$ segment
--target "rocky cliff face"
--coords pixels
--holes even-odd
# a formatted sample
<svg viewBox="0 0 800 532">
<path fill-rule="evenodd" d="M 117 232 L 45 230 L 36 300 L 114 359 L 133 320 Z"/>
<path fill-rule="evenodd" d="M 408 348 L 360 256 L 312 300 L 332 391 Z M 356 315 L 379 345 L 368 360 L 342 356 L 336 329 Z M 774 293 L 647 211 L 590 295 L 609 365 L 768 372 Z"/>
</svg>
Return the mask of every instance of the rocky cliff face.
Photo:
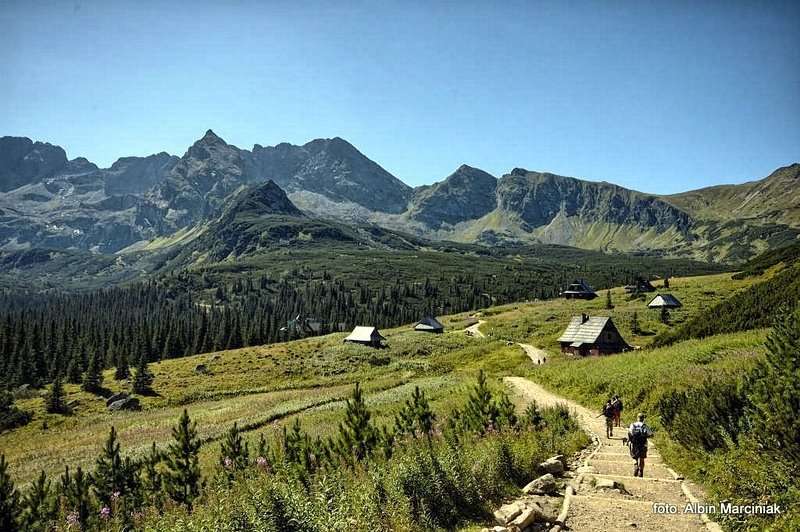
<svg viewBox="0 0 800 532">
<path fill-rule="evenodd" d="M 61 148 L 47 143 L 33 142 L 29 138 L 7 136 L 0 138 L 0 192 L 6 192 L 27 184 L 33 183 L 54 175 L 65 168 L 68 162 L 65 151 Z"/>
<path fill-rule="evenodd" d="M 345 140 L 337 137 L 330 139 L 318 139 L 301 146 L 286 144 L 266 148 L 256 145 L 252 151 L 250 167 L 253 171 L 253 177 L 258 180 L 272 179 L 289 192 L 305 191 L 322 195 L 334 201 L 355 203 L 373 211 L 389 213 L 400 213 L 406 210 L 408 201 L 412 194 L 412 189 L 365 156 Z"/>
<path fill-rule="evenodd" d="M 521 169 L 514 169 L 511 173 L 501 178 L 497 190 L 498 208 L 516 214 L 531 227 L 538 227 L 550 224 L 558 215 L 623 225 L 634 225 L 644 229 L 652 228 L 661 231 L 673 228 L 682 233 L 688 233 L 691 223 L 689 215 L 676 207 L 654 196 L 647 195 L 608 183 L 589 182 L 547 173 L 531 172 Z"/>
<path fill-rule="evenodd" d="M 408 214 L 411 219 L 420 222 L 433 229 L 439 229 L 444 224 L 454 225 L 461 222 L 481 218 L 496 208 L 496 197 L 497 179 L 482 170 L 465 165 L 463 165 L 443 181 L 418 189 L 415 194 Z"/>
</svg>

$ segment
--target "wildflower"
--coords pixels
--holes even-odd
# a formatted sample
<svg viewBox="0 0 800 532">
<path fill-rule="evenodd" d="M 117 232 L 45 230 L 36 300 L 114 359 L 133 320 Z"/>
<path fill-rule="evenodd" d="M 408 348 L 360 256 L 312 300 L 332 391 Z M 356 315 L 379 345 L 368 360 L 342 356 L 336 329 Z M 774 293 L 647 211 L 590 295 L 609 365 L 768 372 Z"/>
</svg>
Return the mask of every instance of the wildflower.
<svg viewBox="0 0 800 532">
<path fill-rule="evenodd" d="M 256 458 L 256 463 L 259 468 L 267 470 L 268 466 L 268 462 L 266 458 L 262 456 L 260 456 Z"/>
<path fill-rule="evenodd" d="M 73 511 L 68 513 L 66 517 L 67 527 L 70 528 L 76 525 L 80 528 L 80 519 L 79 515 L 77 511 Z"/>
<path fill-rule="evenodd" d="M 114 501 L 118 500 L 121 495 L 122 494 L 118 491 L 114 491 L 111 496 L 111 500 Z"/>
<path fill-rule="evenodd" d="M 226 469 L 230 469 L 233 465 L 233 462 L 231 458 L 229 457 L 225 457 L 223 461 L 223 464 Z"/>
<path fill-rule="evenodd" d="M 111 510 L 109 507 L 105 506 L 103 507 L 102 507 L 100 511 L 100 515 L 101 519 L 106 520 L 110 518 L 111 514 Z"/>
</svg>

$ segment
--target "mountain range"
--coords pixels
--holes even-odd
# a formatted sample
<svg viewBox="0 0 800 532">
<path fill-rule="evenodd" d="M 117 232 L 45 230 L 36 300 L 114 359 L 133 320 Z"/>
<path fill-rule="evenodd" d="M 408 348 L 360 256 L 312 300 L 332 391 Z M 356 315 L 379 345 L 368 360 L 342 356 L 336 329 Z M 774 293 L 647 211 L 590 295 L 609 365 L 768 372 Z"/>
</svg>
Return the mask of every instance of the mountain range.
<svg viewBox="0 0 800 532">
<path fill-rule="evenodd" d="M 516 168 L 499 178 L 465 164 L 437 184 L 411 188 L 341 138 L 317 139 L 300 146 L 285 143 L 247 150 L 232 146 L 209 130 L 180 157 L 161 152 L 147 157 L 123 157 L 104 170 L 84 158 L 69 159 L 62 147 L 21 137 L 0 137 L 0 250 L 71 249 L 118 255 L 180 243 L 199 256 L 204 245 L 213 247 L 215 257 L 303 240 L 348 239 L 378 246 L 389 230 L 394 240 L 420 239 L 497 246 L 517 246 L 537 243 L 558 244 L 610 252 L 633 252 L 727 263 L 740 262 L 764 250 L 796 241 L 800 234 L 800 163 L 782 167 L 763 179 L 739 185 L 723 185 L 666 196 L 643 193 L 605 182 L 597 182 Z M 241 221 L 259 221 L 256 230 Z M 263 220 L 274 222 L 265 230 Z"/>
</svg>

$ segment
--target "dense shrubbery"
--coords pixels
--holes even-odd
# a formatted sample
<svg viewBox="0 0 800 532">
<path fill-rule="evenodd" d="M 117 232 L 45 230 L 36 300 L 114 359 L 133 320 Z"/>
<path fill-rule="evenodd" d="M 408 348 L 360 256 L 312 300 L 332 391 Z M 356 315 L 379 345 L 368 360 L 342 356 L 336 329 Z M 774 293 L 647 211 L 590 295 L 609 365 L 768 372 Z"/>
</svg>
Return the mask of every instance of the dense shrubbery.
<svg viewBox="0 0 800 532">
<path fill-rule="evenodd" d="M 743 522 L 727 517 L 730 528 L 748 527 L 758 529 L 771 525 L 783 529 L 797 529 L 800 525 L 800 511 L 796 508 L 800 501 L 800 423 L 797 416 L 800 404 L 800 313 L 783 311 L 767 341 L 767 355 L 750 374 L 739 377 L 721 375 L 714 380 L 662 398 L 660 406 L 661 421 L 671 437 L 700 459 L 706 477 L 714 480 L 707 485 L 716 499 L 728 499 L 742 505 L 755 502 L 780 504 L 787 513 L 775 523 L 755 517 Z"/>
<path fill-rule="evenodd" d="M 173 443 L 163 451 L 153 446 L 150 453 L 136 460 L 122 456 L 113 427 L 93 473 L 67 469 L 54 486 L 43 474 L 32 486 L 0 507 L 0 520 L 37 531 L 51 528 L 148 526 L 163 530 L 212 529 L 245 530 L 419 529 L 450 528 L 469 520 L 488 517 L 492 505 L 532 478 L 537 463 L 552 455 L 573 453 L 589 442 L 564 407 L 539 410 L 534 404 L 518 417 L 507 395 L 491 391 L 482 372 L 462 408 L 439 423 L 424 394 L 417 388 L 396 417 L 393 428 L 375 426 L 358 385 L 348 401 L 343 420 L 335 437 L 311 439 L 298 421 L 271 445 L 262 437 L 254 453 L 245 445 L 236 424 L 226 435 L 221 446 L 217 475 L 202 480 L 196 458 L 200 442 L 186 411 L 173 431 Z M 16 493 L 4 465 L 0 470 L 0 490 Z"/>
</svg>

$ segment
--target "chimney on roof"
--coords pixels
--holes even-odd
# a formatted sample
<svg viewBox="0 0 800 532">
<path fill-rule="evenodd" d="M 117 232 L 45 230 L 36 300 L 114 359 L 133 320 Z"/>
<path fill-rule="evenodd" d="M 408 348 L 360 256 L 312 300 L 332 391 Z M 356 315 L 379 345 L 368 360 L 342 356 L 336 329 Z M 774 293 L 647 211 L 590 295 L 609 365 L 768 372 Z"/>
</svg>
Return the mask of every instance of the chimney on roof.
<svg viewBox="0 0 800 532">
<path fill-rule="evenodd" d="M 589 316 L 587 314 L 583 313 L 582 315 L 581 313 L 581 322 L 582 324 L 587 322 L 589 320 Z"/>
</svg>

